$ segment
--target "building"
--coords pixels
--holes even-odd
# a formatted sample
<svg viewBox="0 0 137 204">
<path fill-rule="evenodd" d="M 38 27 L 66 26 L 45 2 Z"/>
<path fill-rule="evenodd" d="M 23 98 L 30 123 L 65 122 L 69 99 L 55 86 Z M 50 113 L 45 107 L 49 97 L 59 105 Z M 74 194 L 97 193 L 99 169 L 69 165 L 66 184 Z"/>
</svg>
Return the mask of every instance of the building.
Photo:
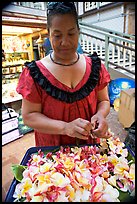
<svg viewBox="0 0 137 204">
<path fill-rule="evenodd" d="M 85 54 L 92 54 L 95 50 L 105 64 L 111 75 L 112 80 L 113 79 L 118 77 L 135 78 L 135 2 L 75 2 L 79 17 L 80 29 L 80 37 L 79 41 L 83 49 Z M 6 60 L 2 62 L 2 80 L 3 98 L 2 96 L 3 103 L 8 103 L 13 101 L 20 100 L 20 96 L 15 92 L 15 88 L 18 81 L 19 76 L 22 71 L 24 62 L 28 60 L 36 60 L 45 56 L 45 52 L 43 47 L 43 43 L 48 34 L 46 22 L 47 22 L 46 16 L 47 2 L 12 2 L 5 6 L 2 11 L 2 48 L 5 52 Z"/>
</svg>

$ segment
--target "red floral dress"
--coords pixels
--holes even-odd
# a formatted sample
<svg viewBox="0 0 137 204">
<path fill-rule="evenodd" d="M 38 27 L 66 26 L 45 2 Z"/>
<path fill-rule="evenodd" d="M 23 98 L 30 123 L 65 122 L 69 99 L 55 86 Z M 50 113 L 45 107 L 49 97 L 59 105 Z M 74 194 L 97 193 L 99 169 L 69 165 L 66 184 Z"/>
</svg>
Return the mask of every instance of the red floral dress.
<svg viewBox="0 0 137 204">
<path fill-rule="evenodd" d="M 26 62 L 25 66 L 26 65 L 21 74 L 17 88 L 17 92 L 23 96 L 24 98 L 33 103 L 42 103 L 42 113 L 48 117 L 53 119 L 65 121 L 70 122 L 78 118 L 82 118 L 90 121 L 92 116 L 96 113 L 97 107 L 97 92 L 102 89 L 108 84 L 110 80 L 110 76 L 104 65 L 102 64 L 96 56 L 92 58 L 85 56 L 86 60 L 86 70 L 84 75 L 82 79 L 75 88 L 71 88 L 57 80 L 45 66 L 39 61 Z M 36 146 L 58 146 L 63 145 L 76 144 L 76 138 L 73 138 L 66 135 L 50 134 L 43 134 L 35 130 L 35 138 Z M 97 140 L 93 140 L 89 135 L 89 139 L 87 141 L 83 140 L 79 140 L 79 144 L 88 144 L 99 143 L 99 137 Z"/>
</svg>

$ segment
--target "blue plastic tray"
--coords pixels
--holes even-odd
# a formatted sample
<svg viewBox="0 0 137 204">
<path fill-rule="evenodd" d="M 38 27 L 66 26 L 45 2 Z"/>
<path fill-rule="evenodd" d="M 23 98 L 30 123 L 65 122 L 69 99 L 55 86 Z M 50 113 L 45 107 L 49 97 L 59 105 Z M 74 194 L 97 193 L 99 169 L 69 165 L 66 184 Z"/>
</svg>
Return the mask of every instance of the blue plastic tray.
<svg viewBox="0 0 137 204">
<path fill-rule="evenodd" d="M 20 164 L 22 165 L 26 165 L 28 161 L 31 157 L 31 154 L 36 153 L 41 149 L 43 152 L 45 151 L 49 152 L 55 150 L 55 149 L 59 149 L 61 147 L 57 146 L 48 146 L 46 147 L 32 147 L 27 150 Z M 18 182 L 15 178 L 14 178 L 11 184 L 8 192 L 5 199 L 5 202 L 13 202 L 15 198 L 13 198 L 13 193 L 14 195 L 15 188 Z"/>
<path fill-rule="evenodd" d="M 22 165 L 26 165 L 28 161 L 31 157 L 31 154 L 36 153 L 41 149 L 41 151 L 46 152 L 44 153 L 48 152 L 52 152 L 54 150 L 59 150 L 60 148 L 60 146 L 49 146 L 45 147 L 32 147 L 27 150 L 20 164 Z M 16 184 L 17 186 L 18 181 L 14 178 L 11 184 L 8 192 L 5 199 L 5 202 L 13 202 L 14 200 L 13 195 L 15 190 Z M 126 147 L 129 151 L 130 154 L 134 157 L 135 157 L 135 153 L 128 147 L 130 146 L 126 146 Z M 73 147 L 76 145 L 64 145 L 67 146 Z M 85 146 L 83 145 L 78 145 L 81 146 Z"/>
</svg>

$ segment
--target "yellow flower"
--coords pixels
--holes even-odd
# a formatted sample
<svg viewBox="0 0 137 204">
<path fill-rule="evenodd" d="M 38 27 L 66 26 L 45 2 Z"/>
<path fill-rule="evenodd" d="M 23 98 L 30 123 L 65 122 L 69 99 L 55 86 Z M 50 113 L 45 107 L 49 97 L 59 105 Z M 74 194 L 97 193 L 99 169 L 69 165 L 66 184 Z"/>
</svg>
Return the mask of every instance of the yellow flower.
<svg viewBox="0 0 137 204">
<path fill-rule="evenodd" d="M 117 164 L 116 165 L 114 168 L 114 174 L 116 174 L 124 176 L 125 175 L 125 171 L 128 171 L 129 169 L 129 168 L 128 164 L 123 162 L 122 164 L 122 162 Z"/>
<path fill-rule="evenodd" d="M 108 162 L 108 157 L 105 153 L 102 157 L 102 155 L 99 156 L 99 162 L 100 164 L 104 164 Z"/>
<path fill-rule="evenodd" d="M 52 163 L 47 162 L 45 163 L 41 166 L 40 167 L 40 171 L 41 173 L 45 172 L 49 172 L 47 171 L 51 170 L 51 166 L 54 164 Z"/>
<path fill-rule="evenodd" d="M 135 182 L 135 163 L 132 163 L 129 168 L 129 172 L 126 172 L 125 176 L 131 180 L 131 181 Z"/>
<path fill-rule="evenodd" d="M 32 182 L 30 178 L 26 178 L 24 181 L 23 185 L 22 186 L 22 192 L 21 190 L 22 196 L 25 196 L 25 193 L 29 191 L 28 190 L 32 187 Z"/>
<path fill-rule="evenodd" d="M 40 184 L 44 182 L 47 183 L 51 183 L 50 179 L 50 175 L 52 174 L 48 173 L 42 174 L 43 173 L 39 174 L 36 176 L 36 177 Z"/>
<path fill-rule="evenodd" d="M 73 169 L 75 165 L 74 160 L 71 158 L 69 157 L 65 159 L 64 163 L 64 167 L 69 170 Z"/>
</svg>

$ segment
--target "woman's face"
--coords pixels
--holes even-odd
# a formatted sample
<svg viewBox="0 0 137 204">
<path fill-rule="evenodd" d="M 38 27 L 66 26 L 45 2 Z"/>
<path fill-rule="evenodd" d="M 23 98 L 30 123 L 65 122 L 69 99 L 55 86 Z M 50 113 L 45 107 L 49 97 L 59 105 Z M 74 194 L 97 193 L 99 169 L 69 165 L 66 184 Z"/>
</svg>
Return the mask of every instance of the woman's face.
<svg viewBox="0 0 137 204">
<path fill-rule="evenodd" d="M 54 52 L 56 56 L 62 59 L 71 59 L 72 55 L 73 56 L 76 51 L 78 46 L 79 32 L 76 22 L 75 18 L 70 14 L 64 14 L 62 15 L 57 15 L 53 17 L 52 18 L 51 22 L 51 26 L 49 29 L 49 36 L 52 47 Z"/>
</svg>

